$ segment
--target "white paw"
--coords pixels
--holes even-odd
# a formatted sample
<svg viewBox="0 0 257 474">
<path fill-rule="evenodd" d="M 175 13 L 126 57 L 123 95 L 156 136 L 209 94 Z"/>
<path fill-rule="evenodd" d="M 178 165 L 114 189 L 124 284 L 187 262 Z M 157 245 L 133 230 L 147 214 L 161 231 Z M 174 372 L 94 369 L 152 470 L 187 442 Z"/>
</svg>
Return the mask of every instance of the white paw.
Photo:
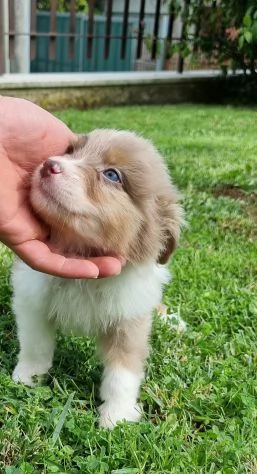
<svg viewBox="0 0 257 474">
<path fill-rule="evenodd" d="M 125 421 L 136 422 L 140 420 L 142 412 L 139 405 L 126 405 L 128 406 L 112 403 L 105 402 L 98 408 L 99 414 L 100 412 L 99 426 L 104 428 L 113 429 L 117 423 L 117 422 L 121 421 Z"/>
<path fill-rule="evenodd" d="M 48 367 L 38 366 L 34 366 L 30 364 L 26 363 L 18 363 L 15 368 L 13 372 L 12 377 L 13 381 L 17 383 L 22 383 L 26 385 L 31 387 L 39 385 L 43 379 L 48 370 Z"/>
</svg>

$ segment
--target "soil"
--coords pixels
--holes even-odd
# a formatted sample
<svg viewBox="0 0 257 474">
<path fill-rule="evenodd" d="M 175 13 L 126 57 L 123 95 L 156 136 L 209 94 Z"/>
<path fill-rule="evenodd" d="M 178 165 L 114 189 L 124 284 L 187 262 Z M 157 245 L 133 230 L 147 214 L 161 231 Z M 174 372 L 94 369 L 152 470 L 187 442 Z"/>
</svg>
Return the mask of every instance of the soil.
<svg viewBox="0 0 257 474">
<path fill-rule="evenodd" d="M 223 196 L 243 201 L 245 205 L 247 211 L 257 220 L 257 192 L 247 192 L 235 185 L 231 184 L 225 184 L 218 187 L 216 187 L 213 191 L 214 196 L 217 197 Z"/>
</svg>

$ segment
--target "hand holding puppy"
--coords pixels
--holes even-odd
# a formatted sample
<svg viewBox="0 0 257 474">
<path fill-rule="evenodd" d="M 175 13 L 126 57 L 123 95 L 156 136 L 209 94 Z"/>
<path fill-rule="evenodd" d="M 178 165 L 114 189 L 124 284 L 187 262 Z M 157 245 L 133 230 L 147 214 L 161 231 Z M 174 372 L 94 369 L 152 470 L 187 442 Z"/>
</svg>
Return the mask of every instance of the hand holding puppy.
<svg viewBox="0 0 257 474">
<path fill-rule="evenodd" d="M 55 251 L 48 246 L 47 241 L 49 230 L 41 221 L 36 218 L 31 209 L 28 197 L 30 188 L 30 174 L 38 164 L 46 160 L 49 156 L 63 154 L 67 148 L 74 140 L 74 135 L 62 122 L 44 110 L 32 103 L 23 99 L 7 97 L 0 97 L 0 161 L 1 165 L 0 178 L 0 240 L 17 254 L 23 261 L 36 270 L 57 276 L 71 278 L 95 278 L 99 276 L 111 276 L 119 273 L 122 265 L 118 259 L 111 257 L 100 257 L 85 259 L 70 258 Z"/>
</svg>

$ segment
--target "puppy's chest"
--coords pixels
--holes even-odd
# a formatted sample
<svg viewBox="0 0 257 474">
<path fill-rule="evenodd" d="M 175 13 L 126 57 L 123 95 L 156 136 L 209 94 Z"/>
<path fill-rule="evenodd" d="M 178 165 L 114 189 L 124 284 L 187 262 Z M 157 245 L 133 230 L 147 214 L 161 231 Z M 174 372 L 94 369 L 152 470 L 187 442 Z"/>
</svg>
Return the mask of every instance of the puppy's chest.
<svg viewBox="0 0 257 474">
<path fill-rule="evenodd" d="M 104 310 L 104 303 L 107 297 L 98 285 L 91 285 L 87 282 L 79 281 L 71 281 L 58 279 L 54 279 L 51 286 L 49 298 L 49 302 L 48 317 L 54 320 L 57 326 L 64 331 L 72 331 L 76 333 L 87 334 L 96 333 L 103 324 L 101 315 L 104 313 L 106 322 L 111 323 L 111 318 L 116 319 L 116 317 L 106 313 Z M 109 294 L 108 298 L 114 308 L 119 303 L 113 299 L 113 295 Z"/>
<path fill-rule="evenodd" d="M 72 331 L 82 334 L 95 334 L 108 328 L 108 326 L 115 324 L 122 319 L 133 319 L 151 313 L 152 309 L 160 302 L 162 294 L 162 284 L 167 281 L 167 273 L 166 269 L 148 268 L 148 272 L 128 269 L 117 277 L 99 280 L 89 280 L 85 281 L 77 280 L 71 281 L 57 278 L 53 279 L 50 287 L 49 310 L 49 317 L 54 319 L 58 327 L 65 331 Z"/>
</svg>

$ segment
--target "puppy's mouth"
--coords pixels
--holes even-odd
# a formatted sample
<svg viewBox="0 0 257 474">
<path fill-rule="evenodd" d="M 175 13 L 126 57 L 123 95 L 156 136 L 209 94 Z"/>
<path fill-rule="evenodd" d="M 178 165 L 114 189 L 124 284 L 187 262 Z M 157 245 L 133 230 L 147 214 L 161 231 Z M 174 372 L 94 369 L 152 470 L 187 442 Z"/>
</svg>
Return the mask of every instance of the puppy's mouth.
<svg viewBox="0 0 257 474">
<path fill-rule="evenodd" d="M 32 206 L 41 216 L 50 227 L 50 233 L 48 243 L 52 251 L 62 254 L 72 258 L 90 258 L 108 256 L 118 258 L 117 254 L 113 249 L 102 246 L 104 239 L 100 238 L 101 232 L 101 223 L 97 217 L 96 213 L 90 212 L 90 203 L 83 207 L 83 211 L 72 208 L 72 204 L 69 199 L 62 196 L 62 190 L 57 186 L 50 184 L 44 180 L 40 179 L 35 184 L 34 188 L 36 191 L 36 199 L 32 199 Z M 78 231 L 77 223 L 84 222 L 83 233 Z M 39 201 L 44 201 L 44 206 L 40 208 L 37 204 L 38 197 L 37 197 L 38 192 L 40 195 Z M 99 234 L 96 237 L 92 232 L 92 227 L 97 226 Z"/>
<path fill-rule="evenodd" d="M 64 207 L 60 199 L 57 198 L 56 194 L 49 186 L 45 186 L 44 182 L 40 180 L 38 188 L 41 193 L 47 201 L 51 201 L 52 202 L 58 206 L 60 206 Z"/>
<path fill-rule="evenodd" d="M 67 182 L 44 177 L 40 176 L 40 172 L 35 175 L 34 183 L 32 183 L 31 194 L 31 202 L 32 206 L 36 212 L 43 213 L 42 217 L 47 220 L 52 215 L 53 219 L 57 216 L 59 221 L 60 218 L 69 219 L 69 216 L 82 216 L 86 217 L 86 213 L 84 207 L 83 210 L 76 207 L 73 204 L 72 196 L 65 191 L 68 186 Z"/>
</svg>

